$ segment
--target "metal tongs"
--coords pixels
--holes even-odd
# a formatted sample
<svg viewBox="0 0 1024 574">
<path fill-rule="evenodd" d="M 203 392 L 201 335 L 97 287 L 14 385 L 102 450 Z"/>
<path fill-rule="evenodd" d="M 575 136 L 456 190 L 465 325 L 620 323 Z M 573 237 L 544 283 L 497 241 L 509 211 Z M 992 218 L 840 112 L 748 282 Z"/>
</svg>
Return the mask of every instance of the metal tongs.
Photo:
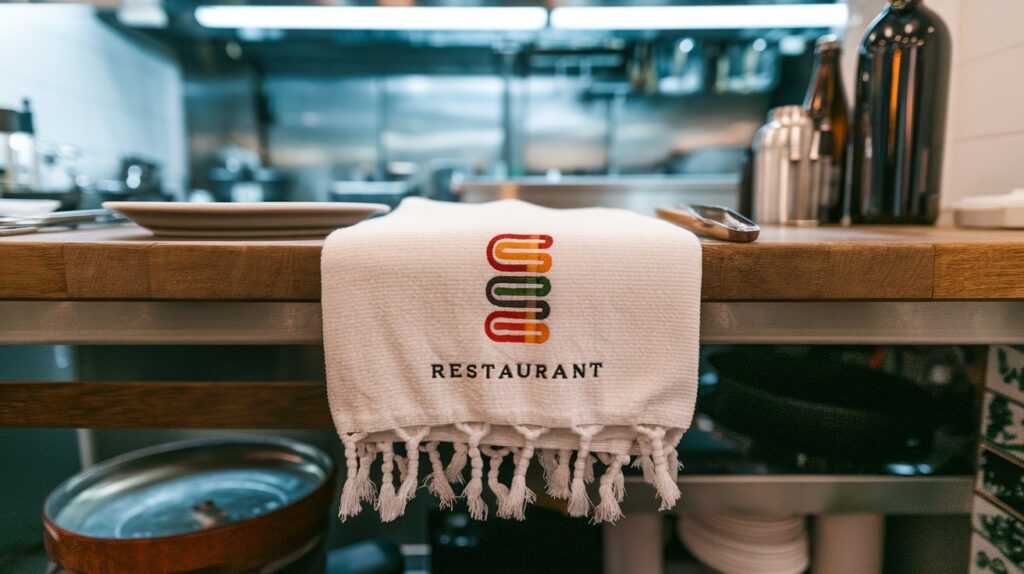
<svg viewBox="0 0 1024 574">
<path fill-rule="evenodd" d="M 675 207 L 657 207 L 656 212 L 659 218 L 672 222 L 690 230 L 699 235 L 716 239 L 735 242 L 754 242 L 759 236 L 760 228 L 755 222 L 731 209 L 718 206 L 696 205 L 680 205 Z"/>
<path fill-rule="evenodd" d="M 72 226 L 82 223 L 116 223 L 128 220 L 124 216 L 110 209 L 88 209 L 49 213 L 37 216 L 5 217 L 0 217 L 0 236 L 32 233 L 44 227 L 63 226 Z"/>
</svg>

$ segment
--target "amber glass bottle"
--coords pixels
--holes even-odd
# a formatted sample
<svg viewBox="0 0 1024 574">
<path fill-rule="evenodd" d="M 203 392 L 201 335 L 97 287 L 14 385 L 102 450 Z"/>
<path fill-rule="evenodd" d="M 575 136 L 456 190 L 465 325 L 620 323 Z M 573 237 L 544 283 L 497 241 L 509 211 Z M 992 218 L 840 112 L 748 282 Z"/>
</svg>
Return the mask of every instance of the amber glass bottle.
<svg viewBox="0 0 1024 574">
<path fill-rule="evenodd" d="M 816 45 L 816 58 L 811 81 L 803 106 L 809 111 L 821 138 L 821 159 L 827 162 L 822 172 L 824 178 L 821 195 L 820 222 L 837 223 L 843 218 L 845 209 L 843 197 L 846 182 L 847 148 L 849 133 L 849 113 L 846 95 L 843 87 L 840 68 L 840 42 L 836 36 L 828 35 L 820 38 Z"/>
<path fill-rule="evenodd" d="M 949 85 L 951 41 L 947 27 L 933 11 L 922 5 L 922 0 L 890 0 L 889 4 L 868 30 L 861 45 L 856 87 L 851 182 L 852 217 L 856 223 L 933 223 L 938 215 Z"/>
</svg>

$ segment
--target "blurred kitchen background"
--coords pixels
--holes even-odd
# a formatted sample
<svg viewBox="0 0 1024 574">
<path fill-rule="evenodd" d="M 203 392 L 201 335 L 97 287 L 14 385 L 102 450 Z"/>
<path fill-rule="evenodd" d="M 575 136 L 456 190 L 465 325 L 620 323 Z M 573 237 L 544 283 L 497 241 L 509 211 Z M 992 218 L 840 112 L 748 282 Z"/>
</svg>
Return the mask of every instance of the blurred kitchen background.
<svg viewBox="0 0 1024 574">
<path fill-rule="evenodd" d="M 451 200 L 460 192 L 473 201 L 509 192 L 494 182 L 515 181 L 525 193 L 537 191 L 556 204 L 612 203 L 649 212 L 656 199 L 737 205 L 739 184 L 752 137 L 772 106 L 802 103 L 811 74 L 815 38 L 832 31 L 845 38 L 845 85 L 850 89 L 860 34 L 885 3 L 881 1 L 776 3 L 768 0 L 713 2 L 732 9 L 674 23 L 656 13 L 638 12 L 627 23 L 609 22 L 579 2 L 548 9 L 518 3 L 510 15 L 451 12 L 466 30 L 310 30 L 310 22 L 260 21 L 261 14 L 242 4 L 204 12 L 192 1 L 135 0 L 108 5 L 16 4 L 0 6 L 0 107 L 30 111 L 40 175 L 30 187 L 61 196 L 70 206 L 89 207 L 104 199 L 172 197 L 181 200 L 377 200 L 393 203 L 409 193 Z M 934 0 L 928 4 L 955 26 L 959 2 Z M 580 185 L 610 194 L 610 198 L 573 196 Z M 397 27 L 370 13 L 362 27 Z M 748 7 L 776 10 L 749 15 Z M 980 174 L 963 175 L 973 184 Z M 703 0 L 673 4 L 711 4 Z"/>
<path fill-rule="evenodd" d="M 671 5 L 733 7 L 680 25 L 637 8 L 663 6 L 664 2 L 617 3 L 633 9 L 605 22 L 585 9 L 605 2 L 505 3 L 499 7 L 524 9 L 473 26 L 474 12 L 461 13 L 466 30 L 369 30 L 389 24 L 366 12 L 361 30 L 311 30 L 309 22 L 265 21 L 249 4 L 230 4 L 235 11 L 206 11 L 205 26 L 192 0 L 130 0 L 89 5 L 30 3 L 0 4 L 0 107 L 21 111 L 21 136 L 8 145 L 35 148 L 38 176 L 4 187 L 3 196 L 58 197 L 69 207 L 92 207 L 109 198 L 241 201 L 350 200 L 394 202 L 407 195 L 476 200 L 519 193 L 560 205 L 604 203 L 650 212 L 655 203 L 696 202 L 737 206 L 747 150 L 771 107 L 802 103 L 811 77 L 815 39 L 832 32 L 842 39 L 844 82 L 851 102 L 857 44 L 885 1 L 672 0 Z M 954 388 L 957 409 L 927 453 L 914 453 L 912 465 L 896 459 L 859 465 L 778 451 L 768 442 L 719 433 L 711 401 L 687 447 L 699 453 L 693 473 L 866 475 L 887 505 L 903 510 L 886 523 L 887 571 L 959 572 L 966 559 L 969 518 L 942 498 L 901 500 L 889 481 L 916 476 L 953 477 L 952 492 L 969 481 L 977 405 L 962 393 L 978 383 L 979 349 L 860 349 L 788 351 L 799 356 L 825 352 L 834 360 L 882 366 L 939 395 Z M 1014 0 L 927 1 L 953 31 L 954 60 L 943 206 L 969 195 L 1003 192 L 1020 184 L 1018 167 L 1024 164 L 1024 125 L 999 111 L 1017 104 L 1024 51 L 1024 3 Z M 0 346 L 0 376 L 7 380 L 130 379 L 243 380 L 247 377 L 322 380 L 319 348 L 96 348 Z M 0 572 L 41 572 L 39 508 L 45 494 L 84 465 L 139 447 L 188 434 L 156 431 L 96 432 L 68 430 L 0 431 Z M 460 559 L 458 544 L 489 539 L 475 526 L 434 516 L 423 506 L 388 531 L 366 515 L 333 532 L 332 545 L 344 545 L 385 532 L 427 571 L 430 560 Z M 554 521 L 549 529 L 518 530 L 513 539 L 540 549 L 544 536 L 579 536 L 581 561 L 601 546 L 595 530 Z M 295 435 L 336 452 L 337 438 L 325 432 Z M 705 364 L 702 392 L 714 395 L 715 369 Z M 722 498 L 737 495 L 710 482 L 704 488 Z M 938 507 L 938 515 L 916 516 L 916 507 Z M 842 491 L 854 507 L 863 491 Z M 668 541 L 666 553 L 684 553 L 677 542 Z M 946 493 L 942 482 L 921 492 Z M 593 563 L 578 562 L 579 571 L 592 571 Z M 444 4 L 453 11 L 470 3 Z"/>
</svg>

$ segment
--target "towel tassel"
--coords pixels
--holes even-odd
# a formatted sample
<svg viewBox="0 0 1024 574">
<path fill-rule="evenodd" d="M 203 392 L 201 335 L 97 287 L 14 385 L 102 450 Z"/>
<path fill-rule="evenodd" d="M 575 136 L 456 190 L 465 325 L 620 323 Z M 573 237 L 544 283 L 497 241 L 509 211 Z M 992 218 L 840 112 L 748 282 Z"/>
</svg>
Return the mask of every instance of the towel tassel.
<svg viewBox="0 0 1024 574">
<path fill-rule="evenodd" d="M 570 495 L 570 464 L 572 452 L 568 449 L 561 449 L 556 452 L 557 461 L 557 465 L 552 473 L 550 478 L 547 482 L 547 492 L 553 499 L 567 500 Z"/>
<path fill-rule="evenodd" d="M 510 453 L 510 449 L 506 447 L 485 446 L 481 448 L 482 453 L 489 458 L 489 467 L 487 477 L 487 485 L 495 496 L 500 517 L 500 510 L 506 503 L 509 493 L 509 488 L 499 482 L 500 467 L 503 461 L 504 457 Z"/>
<path fill-rule="evenodd" d="M 537 459 L 543 470 L 543 476 L 545 483 L 549 485 L 553 474 L 558 466 L 557 450 L 551 449 L 537 449 Z"/>
<path fill-rule="evenodd" d="M 622 467 L 629 462 L 629 455 L 598 455 L 607 467 L 600 480 L 599 492 L 600 500 L 595 508 L 592 523 L 614 523 L 624 516 L 619 503 L 622 499 L 619 492 L 616 492 L 616 481 L 622 481 Z"/>
<path fill-rule="evenodd" d="M 370 479 L 370 473 L 372 465 L 376 458 L 376 449 L 374 445 L 366 443 L 362 443 L 359 447 L 359 468 L 357 477 L 356 488 L 360 502 L 367 502 L 375 505 L 377 498 L 377 491 L 375 486 Z"/>
<path fill-rule="evenodd" d="M 428 491 L 438 498 L 440 508 L 449 510 L 453 508 L 454 502 L 456 497 L 447 477 L 438 448 L 438 441 L 432 441 L 419 448 L 427 453 L 432 470 L 425 480 Z"/>
<path fill-rule="evenodd" d="M 467 462 L 467 446 L 465 443 L 453 442 L 454 453 L 445 471 L 446 476 L 450 484 L 464 484 L 464 479 L 462 472 Z"/>
<path fill-rule="evenodd" d="M 457 423 L 456 427 L 468 436 L 467 449 L 471 468 L 470 479 L 463 490 L 463 494 L 466 498 L 469 512 L 472 518 L 478 520 L 485 520 L 487 516 L 487 507 L 482 498 L 483 484 L 483 462 L 480 449 L 480 441 L 489 433 L 490 425 L 486 423 Z"/>
<path fill-rule="evenodd" d="M 586 463 L 584 475 L 584 480 L 585 484 L 590 484 L 594 482 L 595 476 L 594 467 L 597 461 L 596 457 L 593 455 L 588 455 L 585 461 Z"/>
<path fill-rule="evenodd" d="M 431 430 L 429 426 L 421 426 L 408 430 L 401 428 L 396 429 L 396 433 L 405 443 L 407 461 L 406 470 L 403 475 L 399 495 L 401 501 L 399 515 L 404 513 L 406 503 L 414 497 L 418 482 L 419 458 L 419 446 Z"/>
<path fill-rule="evenodd" d="M 669 510 L 675 507 L 681 495 L 677 482 L 673 479 L 669 469 L 669 458 L 664 445 L 665 431 L 663 427 L 655 426 L 635 425 L 634 429 L 645 436 L 650 440 L 654 469 L 654 485 L 662 502 L 659 510 Z"/>
<path fill-rule="evenodd" d="M 599 425 L 574 426 L 572 430 L 580 437 L 580 443 L 574 466 L 569 499 L 568 510 L 570 516 L 578 517 L 585 516 L 589 513 L 591 502 L 586 491 L 585 480 L 586 470 L 590 463 L 590 448 L 593 437 L 604 428 Z"/>
<path fill-rule="evenodd" d="M 636 440 L 640 450 L 641 454 L 637 456 L 631 466 L 642 470 L 644 481 L 649 484 L 655 485 L 655 471 L 649 441 L 644 436 L 638 436 Z"/>
<path fill-rule="evenodd" d="M 389 522 L 394 520 L 399 515 L 394 511 L 397 504 L 397 494 L 393 482 L 393 472 L 395 468 L 394 454 L 391 442 L 383 442 L 378 444 L 378 448 L 382 453 L 382 461 L 381 470 L 382 474 L 381 483 L 381 488 L 375 505 L 380 515 L 382 522 Z"/>
<path fill-rule="evenodd" d="M 504 518 L 511 518 L 524 521 L 526 504 L 533 504 L 536 500 L 536 494 L 526 486 L 526 474 L 535 449 L 534 445 L 536 440 L 549 430 L 544 427 L 533 428 L 523 425 L 519 425 L 514 427 L 524 438 L 525 442 L 515 461 L 515 469 L 508 497 L 503 505 L 499 506 L 498 515 Z"/>
<path fill-rule="evenodd" d="M 358 445 L 360 441 L 366 438 L 366 433 L 349 433 L 340 435 L 345 448 L 346 478 L 339 504 L 339 517 L 343 522 L 349 517 L 359 514 L 362 510 L 360 496 L 362 488 L 359 482 L 359 466 Z"/>
<path fill-rule="evenodd" d="M 685 432 L 681 429 L 677 429 L 666 433 L 666 440 L 665 449 L 668 456 L 668 468 L 673 481 L 677 480 L 679 475 L 679 471 L 683 468 L 683 464 L 679 461 L 677 445 Z"/>
</svg>

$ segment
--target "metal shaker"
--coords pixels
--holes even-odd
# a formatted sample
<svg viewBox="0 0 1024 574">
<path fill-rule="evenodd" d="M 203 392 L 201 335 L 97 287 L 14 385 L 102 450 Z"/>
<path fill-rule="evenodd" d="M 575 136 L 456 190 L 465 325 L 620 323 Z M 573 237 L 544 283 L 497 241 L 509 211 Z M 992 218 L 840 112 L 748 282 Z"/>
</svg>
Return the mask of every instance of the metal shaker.
<svg viewBox="0 0 1024 574">
<path fill-rule="evenodd" d="M 822 144 L 820 132 L 816 130 L 812 117 L 803 107 L 794 105 L 774 108 L 769 113 L 767 123 L 761 127 L 755 136 L 753 146 L 753 218 L 762 224 L 817 225 L 819 220 L 819 207 L 825 174 L 821 153 Z"/>
</svg>

